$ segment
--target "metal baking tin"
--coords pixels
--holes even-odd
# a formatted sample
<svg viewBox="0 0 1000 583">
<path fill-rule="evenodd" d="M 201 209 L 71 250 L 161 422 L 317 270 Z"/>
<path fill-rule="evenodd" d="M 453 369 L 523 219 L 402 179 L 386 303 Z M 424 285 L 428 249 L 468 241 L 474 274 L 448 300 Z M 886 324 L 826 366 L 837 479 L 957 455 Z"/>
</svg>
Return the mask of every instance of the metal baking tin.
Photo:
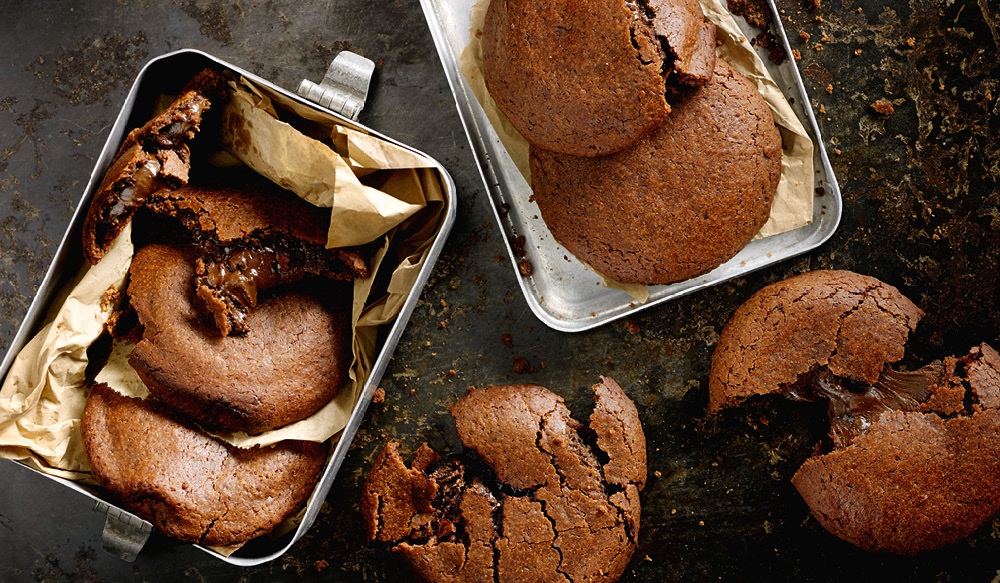
<svg viewBox="0 0 1000 583">
<path fill-rule="evenodd" d="M 340 124 L 365 132 L 412 151 L 432 161 L 444 187 L 444 208 L 441 227 L 415 283 L 399 315 L 386 332 L 370 376 L 364 386 L 347 425 L 342 431 L 318 484 L 309 499 L 303 516 L 294 531 L 271 540 L 257 539 L 233 555 L 225 557 L 210 549 L 198 547 L 223 561 L 240 566 L 250 566 L 268 562 L 282 555 L 312 525 L 344 459 L 378 385 L 455 220 L 455 184 L 445 168 L 426 155 L 334 112 L 307 101 L 255 75 L 200 51 L 180 50 L 153 59 L 141 70 L 128 94 L 123 107 L 111 131 L 68 229 L 12 343 L 0 366 L 0 379 L 5 377 L 17 355 L 38 329 L 49 306 L 67 277 L 77 272 L 83 262 L 81 243 L 82 226 L 90 200 L 127 132 L 145 121 L 138 112 L 150 111 L 152 100 L 159 96 L 167 80 L 185 80 L 207 66 L 226 69 L 245 78 L 261 88 L 313 108 L 318 116 L 326 116 Z M 101 492 L 64 479 L 42 474 L 92 499 L 97 511 L 107 514 L 102 543 L 106 550 L 126 560 L 134 560 L 152 530 L 149 523 L 103 499 Z"/>
<path fill-rule="evenodd" d="M 633 313 L 748 273 L 813 249 L 825 242 L 836 230 L 842 211 L 841 193 L 832 169 L 798 69 L 790 56 L 777 66 L 769 60 L 765 49 L 757 47 L 758 53 L 814 142 L 815 187 L 813 221 L 805 227 L 752 242 L 732 259 L 705 275 L 669 285 L 649 286 L 649 301 L 640 303 L 623 291 L 603 286 L 601 278 L 555 241 L 542 219 L 538 207 L 531 199 L 531 189 L 513 163 L 460 70 L 459 57 L 470 40 L 470 15 L 476 0 L 421 0 L 421 4 L 480 168 L 496 218 L 506 236 L 506 246 L 523 293 L 533 313 L 547 325 L 560 331 L 575 332 L 587 330 Z M 773 1 L 766 0 L 773 15 L 771 32 L 780 40 L 788 55 L 793 54 Z M 759 33 L 738 16 L 737 21 L 747 38 L 753 38 Z M 513 240 L 517 236 L 525 237 L 523 258 L 514 254 Z M 521 275 L 518 264 L 524 258 L 532 265 L 530 277 Z"/>
</svg>

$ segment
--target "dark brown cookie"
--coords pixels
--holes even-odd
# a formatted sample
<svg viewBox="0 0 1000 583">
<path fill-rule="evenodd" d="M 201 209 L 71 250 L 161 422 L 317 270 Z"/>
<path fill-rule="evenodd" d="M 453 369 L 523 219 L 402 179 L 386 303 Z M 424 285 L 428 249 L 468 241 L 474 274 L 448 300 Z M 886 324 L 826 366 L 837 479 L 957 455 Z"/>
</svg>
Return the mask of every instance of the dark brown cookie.
<svg viewBox="0 0 1000 583">
<path fill-rule="evenodd" d="M 738 308 L 722 332 L 713 355 L 709 383 L 709 407 L 712 412 L 738 404 L 749 396 L 792 391 L 803 376 L 825 367 L 834 376 L 872 385 L 877 381 L 885 365 L 902 359 L 908 336 L 924 313 L 895 288 L 874 278 L 848 271 L 815 270 L 777 282 L 760 290 Z"/>
<path fill-rule="evenodd" d="M 358 249 L 326 249 L 330 210 L 317 207 L 255 173 L 242 169 L 218 170 L 210 177 L 177 189 L 161 189 L 150 196 L 146 206 L 152 212 L 179 220 L 201 251 L 197 264 L 197 295 L 202 305 L 212 316 L 220 334 L 246 333 L 248 314 L 256 306 L 258 294 L 272 287 L 296 282 L 307 276 L 320 276 L 337 280 L 349 280 L 368 277 L 367 265 Z"/>
<path fill-rule="evenodd" d="M 928 408 L 929 399 L 919 411 L 892 409 L 884 412 L 847 446 L 807 460 L 791 480 L 820 524 L 833 534 L 864 549 L 908 555 L 943 547 L 970 536 L 1000 510 L 1000 410 L 992 397 L 1000 390 L 1000 356 L 986 344 L 972 349 L 969 355 L 955 362 L 928 387 L 931 392 L 960 390 L 964 405 L 945 414 Z"/>
<path fill-rule="evenodd" d="M 473 390 L 451 407 L 461 441 L 493 471 L 491 476 L 457 457 L 442 458 L 425 446 L 418 451 L 411 468 L 406 468 L 395 442 L 389 442 L 380 453 L 365 484 L 361 506 L 369 538 L 394 543 L 393 549 L 425 581 L 616 581 L 634 552 L 639 528 L 639 493 L 646 479 L 645 440 L 635 406 L 613 380 L 604 378 L 594 388 L 596 405 L 588 430 L 572 418 L 562 399 L 545 388 L 533 385 L 496 386 Z"/>
<path fill-rule="evenodd" d="M 328 444 L 289 440 L 267 448 L 238 449 L 183 424 L 172 411 L 152 398 L 143 400 L 126 397 L 101 384 L 94 387 L 84 411 L 81 428 L 84 446 L 94 478 L 111 493 L 124 501 L 130 510 L 166 535 L 186 542 L 226 546 L 238 544 L 267 533 L 302 507 L 318 481 L 328 453 Z"/>
<path fill-rule="evenodd" d="M 791 479 L 821 525 L 836 536 L 867 550 L 909 555 L 946 546 L 971 534 L 1000 509 L 1000 357 L 988 344 L 972 349 L 967 356 L 933 363 L 911 372 L 895 371 L 888 365 L 903 358 L 906 339 L 923 313 L 894 288 L 874 278 L 844 271 L 813 271 L 764 287 L 739 308 L 722 332 L 712 360 L 709 385 L 711 411 L 733 406 L 754 395 L 779 394 L 797 401 L 827 400 L 830 425 L 829 441 L 823 444 L 827 453 L 812 456 Z"/>
<path fill-rule="evenodd" d="M 684 94 L 667 120 L 630 150 L 599 158 L 582 158 L 557 154 L 533 147 L 530 152 L 532 189 L 542 217 L 556 239 L 578 258 L 605 275 L 618 281 L 647 284 L 668 284 L 706 273 L 732 257 L 752 239 L 768 218 L 781 171 L 781 138 L 769 108 L 752 84 L 720 59 L 716 64 L 715 75 L 707 86 Z"/>
<path fill-rule="evenodd" d="M 238 431 L 256 434 L 305 418 L 330 401 L 346 381 L 352 357 L 351 312 L 351 292 L 349 284 L 318 279 L 264 299 L 248 317 L 248 334 L 220 337 L 194 305 L 194 259 L 191 253 L 177 247 L 155 244 L 140 248 L 132 261 L 128 294 L 143 331 L 129 360 L 151 393 L 211 430 Z"/>
<path fill-rule="evenodd" d="M 176 187 L 187 183 L 190 166 L 190 143 L 199 131 L 202 117 L 214 101 L 223 96 L 223 77 L 219 72 L 208 69 L 196 75 L 166 109 L 142 126 L 131 131 L 125 139 L 90 203 L 83 227 L 83 249 L 85 258 L 92 264 L 99 262 L 139 208 L 143 206 L 148 196 L 161 187 Z"/>
<path fill-rule="evenodd" d="M 526 0 L 497 0 L 489 3 L 482 38 L 485 84 L 498 107 L 528 142 L 552 151 L 579 156 L 600 156 L 626 149 L 668 117 L 665 78 L 675 72 L 682 83 L 704 84 L 711 75 L 715 58 L 714 25 L 706 23 L 697 0 L 562 0 L 554 2 L 533 2 Z"/>
</svg>

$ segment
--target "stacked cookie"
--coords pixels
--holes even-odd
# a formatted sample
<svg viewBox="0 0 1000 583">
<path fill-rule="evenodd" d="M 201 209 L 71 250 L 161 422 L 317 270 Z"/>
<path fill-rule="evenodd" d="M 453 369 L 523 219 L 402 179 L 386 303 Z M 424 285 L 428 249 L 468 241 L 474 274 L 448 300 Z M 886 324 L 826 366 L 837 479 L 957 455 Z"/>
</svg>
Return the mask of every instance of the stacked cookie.
<svg viewBox="0 0 1000 583">
<path fill-rule="evenodd" d="M 530 144 L 531 186 L 543 218 L 556 240 L 580 259 L 608 277 L 625 283 L 666 284 L 704 274 L 734 256 L 766 223 L 781 171 L 781 138 L 770 110 L 754 86 L 715 54 L 715 27 L 705 21 L 697 0 L 598 0 L 540 3 L 512 0 L 489 3 L 483 33 L 484 78 L 496 105 Z"/>
<path fill-rule="evenodd" d="M 89 208 L 83 237 L 85 258 L 96 264 L 130 221 L 135 249 L 129 270 L 125 296 L 109 327 L 112 335 L 135 345 L 128 361 L 150 392 L 148 399 L 129 398 L 100 383 L 92 389 L 80 427 L 94 480 L 162 532 L 184 541 L 223 546 L 239 545 L 274 528 L 301 508 L 320 477 L 330 444 L 288 440 L 266 448 L 238 449 L 210 434 L 236 431 L 255 435 L 305 419 L 333 399 L 347 381 L 352 361 L 352 279 L 368 277 L 367 263 L 358 249 L 325 249 L 329 214 L 248 170 L 192 165 L 191 147 L 209 110 L 225 99 L 223 78 L 207 70 L 193 79 L 166 111 L 129 134 Z"/>
</svg>

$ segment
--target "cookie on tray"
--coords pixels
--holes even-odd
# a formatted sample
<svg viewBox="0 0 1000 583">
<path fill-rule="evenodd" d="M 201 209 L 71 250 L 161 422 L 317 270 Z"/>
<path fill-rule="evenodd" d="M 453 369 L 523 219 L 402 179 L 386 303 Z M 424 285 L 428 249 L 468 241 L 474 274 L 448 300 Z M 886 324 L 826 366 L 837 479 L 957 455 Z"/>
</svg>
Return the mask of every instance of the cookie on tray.
<svg viewBox="0 0 1000 583">
<path fill-rule="evenodd" d="M 88 209 L 83 228 L 83 252 L 87 261 L 95 265 L 107 252 L 115 240 L 150 195 L 161 187 L 176 187 L 187 183 L 190 170 L 190 143 L 199 132 L 203 116 L 213 102 L 225 98 L 224 79 L 221 73 L 207 68 L 195 76 L 165 110 L 128 134 L 96 191 Z"/>
<path fill-rule="evenodd" d="M 616 281 L 645 284 L 669 284 L 704 274 L 738 254 L 766 222 L 781 173 L 781 137 L 768 106 L 752 84 L 721 59 L 716 62 L 715 74 L 707 85 L 683 94 L 667 120 L 630 150 L 593 159 L 563 155 L 533 147 L 530 151 L 532 190 L 543 219 L 556 240 L 583 262 Z"/>
<path fill-rule="evenodd" d="M 190 249 L 160 244 L 152 244 L 139 248 L 131 264 L 128 288 L 129 302 L 141 325 L 141 337 L 128 360 L 152 394 L 212 431 L 241 431 L 255 435 L 308 417 L 332 399 L 347 381 L 353 353 L 351 323 L 352 292 L 349 284 L 319 279 L 283 289 L 262 299 L 247 318 L 249 331 L 244 335 L 221 337 L 195 304 L 195 256 Z"/>
<path fill-rule="evenodd" d="M 587 428 L 572 418 L 562 399 L 547 389 L 536 385 L 494 386 L 472 390 L 450 408 L 464 446 L 475 453 L 476 465 L 463 457 L 439 455 L 424 444 L 408 469 L 394 440 L 386 444 L 375 461 L 364 486 L 360 507 L 369 538 L 394 544 L 393 549 L 421 579 L 428 581 L 541 581 L 567 579 L 573 581 L 616 582 L 628 564 L 637 544 L 640 509 L 639 493 L 646 481 L 645 439 L 635 406 L 613 379 L 604 377 L 593 387 L 596 405 Z"/>
<path fill-rule="evenodd" d="M 177 220 L 187 232 L 188 238 L 200 249 L 195 282 L 199 303 L 211 315 L 220 334 L 247 333 L 249 314 L 257 303 L 257 296 L 272 287 L 293 283 L 309 276 L 317 276 L 338 280 L 350 280 L 368 277 L 368 267 L 358 249 L 326 249 L 330 210 L 317 207 L 255 173 L 243 168 L 226 170 L 214 169 L 211 174 L 180 188 L 159 190 L 149 197 L 145 207 L 156 214 Z"/>
<path fill-rule="evenodd" d="M 287 440 L 272 447 L 245 449 L 235 448 L 185 424 L 168 408 L 152 398 L 142 400 L 121 395 L 102 383 L 94 387 L 87 401 L 81 424 L 83 443 L 95 479 L 139 517 L 149 521 L 163 534 L 186 542 L 224 546 L 237 545 L 267 533 L 302 508 L 314 488 L 325 465 L 329 444 Z"/>
<path fill-rule="evenodd" d="M 526 0 L 495 0 L 487 8 L 482 37 L 484 77 L 489 93 L 514 127 L 533 145 L 560 153 L 579 156 L 601 156 L 628 148 L 667 118 L 670 108 L 665 98 L 667 83 L 704 84 L 711 76 L 715 60 L 715 26 L 706 22 L 697 0 L 559 0 L 552 2 L 533 2 Z"/>
</svg>

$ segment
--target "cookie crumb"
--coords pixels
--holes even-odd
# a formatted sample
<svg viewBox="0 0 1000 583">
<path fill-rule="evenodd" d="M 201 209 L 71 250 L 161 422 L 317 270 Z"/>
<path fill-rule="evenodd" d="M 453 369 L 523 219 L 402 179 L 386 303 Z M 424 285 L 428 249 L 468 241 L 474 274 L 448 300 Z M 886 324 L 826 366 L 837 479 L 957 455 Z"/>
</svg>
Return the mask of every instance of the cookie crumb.
<svg viewBox="0 0 1000 583">
<path fill-rule="evenodd" d="M 518 265 L 519 272 L 525 277 L 529 277 L 533 274 L 533 269 L 531 264 L 527 259 L 522 259 Z"/>
<path fill-rule="evenodd" d="M 530 365 L 530 363 L 525 359 L 521 357 L 514 357 L 513 362 L 514 369 L 515 373 L 519 374 L 532 373 L 536 372 L 536 369 Z"/>
<path fill-rule="evenodd" d="M 385 400 L 385 391 L 382 387 L 378 387 L 375 391 L 373 395 L 372 402 L 378 404 L 382 404 Z"/>
<path fill-rule="evenodd" d="M 501 334 L 501 341 L 504 346 L 508 348 L 513 348 L 513 339 L 511 335 L 507 333 Z"/>
<path fill-rule="evenodd" d="M 799 37 L 802 42 L 806 43 L 810 40 L 811 36 L 808 32 L 804 31 L 800 31 L 799 33 Z"/>
<path fill-rule="evenodd" d="M 894 108 L 892 102 L 884 98 L 880 98 L 871 104 L 871 108 L 876 112 L 886 116 L 890 115 L 894 113 Z"/>
<path fill-rule="evenodd" d="M 828 84 L 825 89 L 825 90 L 828 94 L 832 94 L 834 90 L 834 88 L 832 84 Z"/>
<path fill-rule="evenodd" d="M 640 333 L 640 326 L 634 320 L 629 320 L 625 322 L 626 331 L 633 335 Z"/>
</svg>

